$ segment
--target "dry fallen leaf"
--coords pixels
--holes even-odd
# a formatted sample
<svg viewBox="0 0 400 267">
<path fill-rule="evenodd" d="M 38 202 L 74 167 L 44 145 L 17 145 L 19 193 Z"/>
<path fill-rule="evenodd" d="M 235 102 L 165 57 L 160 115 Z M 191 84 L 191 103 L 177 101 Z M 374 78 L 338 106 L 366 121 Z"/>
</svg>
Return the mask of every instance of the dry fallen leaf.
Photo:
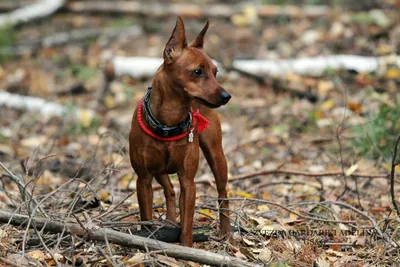
<svg viewBox="0 0 400 267">
<path fill-rule="evenodd" d="M 20 144 L 25 147 L 30 148 L 36 148 L 38 147 L 45 142 L 46 142 L 47 138 L 45 136 L 41 135 L 35 135 L 37 136 L 32 136 L 21 140 Z"/>
<path fill-rule="evenodd" d="M 199 210 L 201 217 L 211 218 L 210 217 L 214 219 L 216 218 L 216 216 L 213 212 L 208 209 L 201 209 Z"/>
<path fill-rule="evenodd" d="M 235 194 L 241 197 L 246 198 L 253 198 L 255 197 L 254 194 L 252 194 L 239 190 L 234 190 L 236 191 L 231 191 Z"/>
<path fill-rule="evenodd" d="M 320 105 L 320 109 L 323 111 L 328 111 L 332 109 L 336 104 L 334 99 L 329 99 L 325 101 Z"/>
<path fill-rule="evenodd" d="M 256 244 L 256 243 L 252 241 L 245 237 L 243 237 L 243 242 L 248 246 L 255 246 Z"/>
<path fill-rule="evenodd" d="M 87 111 L 83 110 L 79 113 L 79 115 L 78 119 L 81 126 L 87 128 L 91 125 L 93 119 L 93 115 Z"/>
<path fill-rule="evenodd" d="M 358 169 L 358 165 L 356 164 L 355 164 L 351 166 L 346 170 L 345 174 L 346 176 L 350 176 Z"/>
<path fill-rule="evenodd" d="M 260 254 L 256 256 L 257 258 L 258 259 L 265 263 L 267 263 L 271 260 L 272 256 L 272 253 L 270 249 L 266 248 L 262 249 L 259 253 Z"/>
<path fill-rule="evenodd" d="M 145 254 L 140 252 L 137 252 L 135 255 L 130 258 L 127 259 L 123 261 L 126 264 L 130 264 L 143 262 L 145 259 Z"/>
<path fill-rule="evenodd" d="M 43 252 L 39 250 L 33 250 L 35 251 L 31 251 L 27 253 L 27 255 L 37 260 L 44 260 L 45 256 L 44 252 Z"/>
<path fill-rule="evenodd" d="M 400 69 L 394 68 L 388 68 L 384 76 L 387 79 L 396 79 L 400 78 Z"/>
<path fill-rule="evenodd" d="M 316 261 L 316 262 L 318 266 L 319 267 L 331 267 L 331 263 L 328 261 L 326 256 L 325 253 L 322 253 L 318 258 Z"/>
<path fill-rule="evenodd" d="M 334 83 L 332 81 L 326 80 L 321 80 L 319 81 L 318 82 L 318 88 L 317 86 L 318 94 L 322 97 L 326 97 L 329 91 L 333 89 L 334 87 Z"/>
</svg>

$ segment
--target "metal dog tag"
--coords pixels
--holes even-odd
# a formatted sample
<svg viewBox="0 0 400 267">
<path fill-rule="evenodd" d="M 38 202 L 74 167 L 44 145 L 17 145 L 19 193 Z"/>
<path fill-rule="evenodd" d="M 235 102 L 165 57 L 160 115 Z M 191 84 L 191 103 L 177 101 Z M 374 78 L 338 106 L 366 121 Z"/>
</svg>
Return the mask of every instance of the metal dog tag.
<svg viewBox="0 0 400 267">
<path fill-rule="evenodd" d="M 188 136 L 188 139 L 189 143 L 192 143 L 194 138 L 193 130 L 191 130 Z"/>
</svg>

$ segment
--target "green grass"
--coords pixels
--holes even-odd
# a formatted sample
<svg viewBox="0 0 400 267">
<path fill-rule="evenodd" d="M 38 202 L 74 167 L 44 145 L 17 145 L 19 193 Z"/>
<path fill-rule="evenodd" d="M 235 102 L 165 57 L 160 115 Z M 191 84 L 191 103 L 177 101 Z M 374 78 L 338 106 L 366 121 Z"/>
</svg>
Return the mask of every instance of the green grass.
<svg viewBox="0 0 400 267">
<path fill-rule="evenodd" d="M 400 135 L 400 106 L 396 105 L 396 107 L 391 107 L 387 105 L 382 105 L 377 115 L 371 116 L 366 124 L 357 126 L 354 130 L 356 137 L 353 142 L 353 145 L 356 153 L 362 156 L 374 159 L 378 159 L 383 156 L 385 160 L 390 160 L 392 154 L 392 150 L 398 135 Z"/>
<path fill-rule="evenodd" d="M 80 64 L 75 64 L 69 67 L 74 76 L 80 81 L 86 81 L 93 77 L 97 74 L 97 69 L 88 67 L 86 65 Z"/>
<path fill-rule="evenodd" d="M 0 29 L 0 51 L 8 47 L 12 47 L 16 42 L 16 33 L 15 29 L 11 26 L 6 26 L 1 28 Z M 8 61 L 12 58 L 12 55 L 4 54 L 5 53 L 0 53 L 0 63 L 4 63 Z"/>
<path fill-rule="evenodd" d="M 135 17 L 130 17 L 132 16 L 126 17 L 128 16 L 121 16 L 123 17 L 118 17 L 112 20 L 110 24 L 110 27 L 120 28 L 124 28 L 137 24 L 137 21 Z"/>
</svg>

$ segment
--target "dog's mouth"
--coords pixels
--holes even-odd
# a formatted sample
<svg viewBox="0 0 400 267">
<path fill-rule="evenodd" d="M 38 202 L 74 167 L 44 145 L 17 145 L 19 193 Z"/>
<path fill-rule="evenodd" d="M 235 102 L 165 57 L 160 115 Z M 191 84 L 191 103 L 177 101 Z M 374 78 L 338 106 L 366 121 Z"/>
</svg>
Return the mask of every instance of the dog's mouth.
<svg viewBox="0 0 400 267">
<path fill-rule="evenodd" d="M 195 97 L 196 100 L 202 104 L 210 108 L 217 108 L 221 106 L 222 105 L 219 105 L 213 104 L 201 98 L 197 97 Z"/>
</svg>

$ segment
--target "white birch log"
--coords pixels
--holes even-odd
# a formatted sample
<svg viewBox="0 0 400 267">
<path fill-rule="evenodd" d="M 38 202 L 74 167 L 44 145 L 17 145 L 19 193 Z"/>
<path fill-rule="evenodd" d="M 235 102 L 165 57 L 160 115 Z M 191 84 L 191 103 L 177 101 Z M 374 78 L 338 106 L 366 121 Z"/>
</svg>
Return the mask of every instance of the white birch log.
<svg viewBox="0 0 400 267">
<path fill-rule="evenodd" d="M 52 14 L 64 5 L 66 1 L 64 0 L 42 0 L 37 2 L 17 9 L 8 13 L 0 15 L 0 27 L 4 27 L 10 25 L 14 25 L 30 21 L 34 19 L 40 18 L 48 16 Z"/>
<path fill-rule="evenodd" d="M 305 58 L 274 60 L 234 60 L 232 64 L 234 68 L 256 75 L 283 75 L 289 73 L 295 73 L 305 75 L 320 75 L 329 69 L 338 70 L 353 70 L 359 72 L 369 72 L 378 71 L 390 64 L 400 66 L 400 57 L 395 55 L 391 56 L 377 57 L 371 57 L 352 55 L 332 55 L 330 56 L 322 56 Z M 114 57 L 113 64 L 114 71 L 117 76 L 125 75 L 129 75 L 135 78 L 144 78 L 153 76 L 163 60 L 162 58 L 138 57 Z"/>
<path fill-rule="evenodd" d="M 0 107 L 4 106 L 15 109 L 26 110 L 32 112 L 37 112 L 47 118 L 56 117 L 71 116 L 78 119 L 84 116 L 92 118 L 96 117 L 95 116 L 95 112 L 91 110 L 85 109 L 75 108 L 71 109 L 57 103 L 48 101 L 37 97 L 25 96 L 13 94 L 5 91 L 0 91 Z"/>
<path fill-rule="evenodd" d="M 134 78 L 148 78 L 154 76 L 157 70 L 163 62 L 163 58 L 149 57 L 115 57 L 112 59 L 113 71 L 116 76 L 121 76 L 126 75 L 130 76 Z M 221 64 L 213 59 L 214 63 L 218 68 L 220 74 L 225 74 Z"/>
<path fill-rule="evenodd" d="M 143 78 L 152 77 L 156 72 L 160 65 L 162 64 L 163 60 L 162 58 L 142 57 L 114 57 L 112 61 L 113 66 L 115 75 L 118 76 L 128 75 L 134 78 Z"/>
<path fill-rule="evenodd" d="M 328 69 L 339 70 L 353 70 L 359 72 L 371 72 L 379 70 L 383 66 L 390 64 L 394 64 L 399 65 L 400 61 L 400 57 L 396 56 L 371 57 L 352 55 L 332 55 L 330 56 L 321 56 L 306 58 L 275 60 L 234 60 L 232 65 L 236 68 L 253 74 L 261 74 L 280 75 L 288 73 L 294 73 L 306 75 L 320 75 Z"/>
</svg>

